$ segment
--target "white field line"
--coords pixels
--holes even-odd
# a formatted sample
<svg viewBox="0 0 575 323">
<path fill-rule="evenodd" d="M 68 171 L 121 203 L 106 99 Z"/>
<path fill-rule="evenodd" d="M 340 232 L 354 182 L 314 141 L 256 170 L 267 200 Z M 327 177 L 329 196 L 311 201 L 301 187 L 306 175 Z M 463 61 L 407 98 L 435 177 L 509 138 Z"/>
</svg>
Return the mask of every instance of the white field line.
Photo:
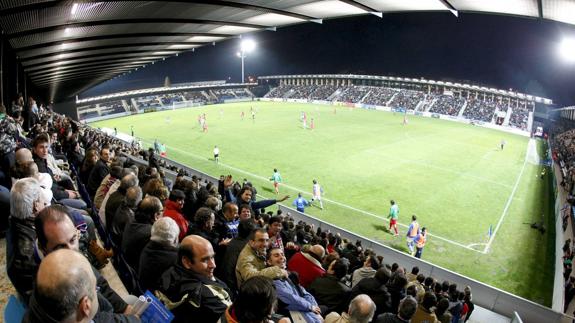
<svg viewBox="0 0 575 323">
<path fill-rule="evenodd" d="M 491 245 L 506 215 L 516 192 L 526 166 L 527 162 L 527 154 L 526 154 L 522 168 L 518 176 L 512 191 L 508 199 L 501 216 L 496 226 L 483 251 L 484 254 L 488 253 Z M 529 144 L 527 148 L 529 150 Z M 529 139 L 532 140 L 534 139 Z"/>
<path fill-rule="evenodd" d="M 380 219 L 385 221 L 389 221 L 388 219 L 382 216 L 366 211 L 335 201 L 323 198 L 322 200 L 357 212 L 366 215 Z M 264 181 L 268 181 L 270 179 L 256 174 L 254 174 L 246 171 L 226 164 L 219 161 L 218 165 L 222 166 L 229 169 L 242 173 L 254 178 L 257 178 Z M 482 252 L 455 241 L 436 235 L 430 233 L 429 236 L 434 237 L 438 239 L 457 246 L 470 250 L 475 252 L 482 253 Z M 210 159 L 205 157 L 196 155 L 186 151 L 173 147 L 169 147 L 172 149 L 195 158 L 207 161 L 211 161 Z M 312 194 L 305 191 L 296 187 L 285 184 L 281 184 L 281 186 L 300 192 L 304 193 L 311 196 Z M 408 228 L 408 226 L 404 224 L 398 223 L 401 227 Z M 147 139 L 142 141 L 150 143 Z"/>
</svg>

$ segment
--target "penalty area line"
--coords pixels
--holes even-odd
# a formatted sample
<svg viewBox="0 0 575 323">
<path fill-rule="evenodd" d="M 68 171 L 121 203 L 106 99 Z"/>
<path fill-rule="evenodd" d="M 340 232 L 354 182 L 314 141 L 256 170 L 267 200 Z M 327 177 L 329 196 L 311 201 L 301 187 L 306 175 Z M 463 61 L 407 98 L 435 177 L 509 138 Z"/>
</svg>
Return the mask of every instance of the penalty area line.
<svg viewBox="0 0 575 323">
<path fill-rule="evenodd" d="M 389 222 L 389 219 L 379 215 L 363 210 L 356 208 L 352 206 L 328 199 L 322 197 L 322 200 L 339 206 L 345 208 L 352 210 L 365 215 Z M 251 177 L 259 179 L 267 182 L 269 178 L 264 177 L 226 164 L 219 161 L 218 165 L 222 166 L 229 169 L 242 173 Z M 428 235 L 453 245 L 469 250 L 480 253 L 484 253 L 484 252 L 474 249 L 463 244 L 434 234 L 429 233 Z M 173 147 L 169 147 L 183 154 L 188 155 L 197 159 L 204 161 L 212 162 L 212 160 L 203 156 L 196 155 L 187 151 Z M 304 193 L 307 195 L 312 196 L 312 194 L 306 191 L 296 187 L 282 183 L 281 185 L 292 190 Z M 404 228 L 408 228 L 409 226 L 401 223 L 397 223 Z M 143 141 L 149 143 L 151 141 L 144 140 Z"/>
</svg>

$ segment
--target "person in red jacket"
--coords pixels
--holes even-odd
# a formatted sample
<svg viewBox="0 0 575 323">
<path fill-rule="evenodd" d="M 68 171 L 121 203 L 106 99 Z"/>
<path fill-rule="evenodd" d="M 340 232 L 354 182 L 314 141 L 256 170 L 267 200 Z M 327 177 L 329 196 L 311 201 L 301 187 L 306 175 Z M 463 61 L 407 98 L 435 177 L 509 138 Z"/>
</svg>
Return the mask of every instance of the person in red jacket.
<svg viewBox="0 0 575 323">
<path fill-rule="evenodd" d="M 302 286 L 307 289 L 312 282 L 317 278 L 325 275 L 325 270 L 320 263 L 325 255 L 325 249 L 320 245 L 313 245 L 306 251 L 299 252 L 293 255 L 289 261 L 287 266 L 289 271 L 293 271 L 299 273 L 299 281 Z"/>
<path fill-rule="evenodd" d="M 182 241 L 187 234 L 188 230 L 188 223 L 182 213 L 182 209 L 184 204 L 185 197 L 185 193 L 181 190 L 175 189 L 170 194 L 168 199 L 165 203 L 164 210 L 164 216 L 172 218 L 177 224 L 180 230 L 179 237 L 179 241 Z"/>
</svg>

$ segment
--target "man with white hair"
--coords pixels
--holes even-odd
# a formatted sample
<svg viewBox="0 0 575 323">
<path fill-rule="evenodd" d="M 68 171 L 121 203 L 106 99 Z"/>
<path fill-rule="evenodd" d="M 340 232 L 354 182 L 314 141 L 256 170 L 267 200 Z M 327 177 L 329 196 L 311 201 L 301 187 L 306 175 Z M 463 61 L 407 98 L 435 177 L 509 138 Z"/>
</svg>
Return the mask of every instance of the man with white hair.
<svg viewBox="0 0 575 323">
<path fill-rule="evenodd" d="M 7 274 L 19 294 L 27 301 L 33 288 L 32 283 L 37 269 L 37 265 L 34 259 L 34 244 L 36 237 L 34 226 L 34 220 L 37 214 L 49 204 L 42 192 L 42 188 L 37 180 L 33 178 L 24 178 L 16 182 L 13 186 L 10 195 L 10 223 L 6 238 Z"/>
<path fill-rule="evenodd" d="M 364 294 L 361 294 L 352 299 L 347 312 L 342 313 L 341 315 L 335 312 L 333 312 L 327 315 L 324 322 L 327 323 L 346 323 L 350 322 L 357 323 L 367 323 L 371 321 L 374 315 L 376 307 L 375 303 L 371 299 L 370 297 Z"/>
<path fill-rule="evenodd" d="M 155 222 L 152 226 L 150 240 L 144 248 L 140 257 L 139 273 L 140 285 L 143 290 L 156 290 L 158 286 L 157 281 L 164 271 L 177 263 L 179 235 L 179 228 L 177 224 L 172 218 L 166 217 L 162 217 Z"/>
<path fill-rule="evenodd" d="M 96 278 L 87 259 L 77 252 L 72 250 L 62 249 L 52 253 L 43 260 L 39 268 L 34 292 L 27 312 L 22 322 L 91 322 L 99 308 L 99 304 L 96 289 Z"/>
</svg>

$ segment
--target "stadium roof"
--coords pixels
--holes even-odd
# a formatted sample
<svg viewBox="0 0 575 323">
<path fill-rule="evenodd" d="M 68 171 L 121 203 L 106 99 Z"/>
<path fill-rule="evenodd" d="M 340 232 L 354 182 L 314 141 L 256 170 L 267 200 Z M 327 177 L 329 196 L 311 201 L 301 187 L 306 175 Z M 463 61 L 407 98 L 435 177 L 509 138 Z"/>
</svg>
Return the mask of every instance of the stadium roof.
<svg viewBox="0 0 575 323">
<path fill-rule="evenodd" d="M 450 11 L 456 15 L 460 12 L 479 12 L 523 16 L 575 24 L 575 1 L 565 0 L 420 0 L 415 1 L 395 0 L 265 0 L 187 1 L 183 0 L 163 1 L 5 0 L 0 3 L 0 26 L 27 74 L 36 86 L 47 91 L 52 99 L 72 96 L 104 81 L 183 52 L 255 31 L 274 30 L 278 27 L 307 22 L 321 23 L 323 19 L 366 14 L 373 14 L 381 17 L 383 13 L 419 11 Z"/>
</svg>

